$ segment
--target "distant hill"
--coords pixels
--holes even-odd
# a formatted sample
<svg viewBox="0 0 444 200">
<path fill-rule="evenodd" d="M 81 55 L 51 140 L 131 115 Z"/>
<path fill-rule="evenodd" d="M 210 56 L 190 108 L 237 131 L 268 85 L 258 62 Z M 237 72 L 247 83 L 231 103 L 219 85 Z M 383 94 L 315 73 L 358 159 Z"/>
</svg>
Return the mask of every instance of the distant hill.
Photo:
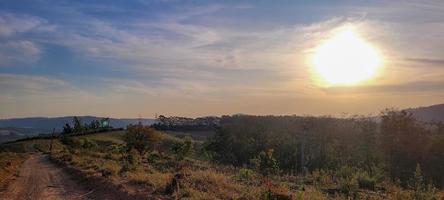
<svg viewBox="0 0 444 200">
<path fill-rule="evenodd" d="M 423 121 L 431 122 L 432 121 L 437 121 L 444 122 L 444 104 L 440 104 L 436 105 L 433 105 L 431 106 L 414 108 L 406 109 L 406 111 L 410 112 L 419 119 Z"/>
<path fill-rule="evenodd" d="M 13 140 L 19 139 L 25 137 L 26 137 L 26 135 L 30 133 L 30 130 L 22 128 L 12 127 L 4 127 L 0 128 L 0 143 Z"/>
<path fill-rule="evenodd" d="M 51 133 L 54 127 L 57 133 L 61 131 L 64 124 L 68 123 L 72 125 L 73 116 L 67 116 L 65 117 L 56 117 L 52 118 L 40 117 L 22 118 L 4 119 L 0 119 L 0 131 L 3 131 L 4 135 L 6 135 L 6 131 L 16 133 L 14 134 L 29 135 L 33 135 L 41 133 Z M 123 128 L 130 124 L 135 124 L 139 122 L 139 120 L 143 123 L 141 124 L 149 125 L 153 124 L 155 120 L 153 119 L 141 118 L 143 119 L 133 118 L 110 118 L 110 125 L 116 128 Z M 87 116 L 79 116 L 83 123 L 89 123 L 93 120 L 99 120 L 103 117 Z M 3 137 L 1 133 L 0 137 Z"/>
</svg>

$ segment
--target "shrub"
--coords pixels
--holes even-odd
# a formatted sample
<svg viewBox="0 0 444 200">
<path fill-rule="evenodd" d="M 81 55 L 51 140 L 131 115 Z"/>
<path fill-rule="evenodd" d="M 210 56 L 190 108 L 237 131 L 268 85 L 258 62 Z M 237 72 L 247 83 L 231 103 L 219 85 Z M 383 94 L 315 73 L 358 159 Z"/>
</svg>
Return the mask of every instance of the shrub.
<svg viewBox="0 0 444 200">
<path fill-rule="evenodd" d="M 122 158 L 122 167 L 121 171 L 123 172 L 128 171 L 134 171 L 140 163 L 141 161 L 141 157 L 139 153 L 135 150 L 131 150 L 131 151 L 125 154 L 124 155 Z"/>
<path fill-rule="evenodd" d="M 358 182 L 359 188 L 367 189 L 371 190 L 375 190 L 376 182 L 377 182 L 376 178 L 369 176 L 368 173 L 364 172 L 363 173 L 359 173 L 358 176 L 357 180 Z"/>
<path fill-rule="evenodd" d="M 342 193 L 347 195 L 348 196 L 352 195 L 355 196 L 359 187 L 358 183 L 356 178 L 340 178 L 339 181 L 339 189 L 341 192 Z"/>
<path fill-rule="evenodd" d="M 183 159 L 191 154 L 193 146 L 192 141 L 190 137 L 184 137 L 186 138 L 182 141 L 179 141 L 174 143 L 171 149 L 172 151 L 175 155 L 177 160 L 183 160 Z"/>
<path fill-rule="evenodd" d="M 330 178 L 328 173 L 323 170 L 316 170 L 311 173 L 312 183 L 313 181 L 313 186 L 317 189 L 319 189 L 323 184 L 327 184 L 327 183 Z"/>
<path fill-rule="evenodd" d="M 236 176 L 237 179 L 240 180 L 246 181 L 251 180 L 254 178 L 254 171 L 250 169 L 246 168 L 240 168 Z"/>
<path fill-rule="evenodd" d="M 256 166 L 257 169 L 262 175 L 267 176 L 271 174 L 275 174 L 279 172 L 279 168 L 278 164 L 276 160 L 273 156 L 273 149 L 268 149 L 267 152 L 262 151 L 258 156 L 257 159 L 253 159 L 252 161 Z"/>
<path fill-rule="evenodd" d="M 339 169 L 337 173 L 338 179 L 339 189 L 342 193 L 347 195 L 348 196 L 352 195 L 355 196 L 359 187 L 358 181 L 357 178 L 357 169 L 348 166 L 344 166 Z"/>
<path fill-rule="evenodd" d="M 433 187 L 433 185 L 426 185 L 421 168 L 419 164 L 417 164 L 416 168 L 412 182 L 412 184 L 414 191 L 413 195 L 413 199 L 422 200 L 431 200 L 438 199 L 437 195 L 436 194 L 436 188 Z"/>
<path fill-rule="evenodd" d="M 356 171 L 357 170 L 349 166 L 342 166 L 338 171 L 337 169 L 336 175 L 340 178 L 351 178 L 355 175 Z"/>
<path fill-rule="evenodd" d="M 161 157 L 158 152 L 150 152 L 147 156 L 147 162 L 151 164 L 155 164 L 159 162 L 161 158 Z"/>
<path fill-rule="evenodd" d="M 153 147 L 154 143 L 156 143 L 160 138 L 160 134 L 156 130 L 152 128 L 147 126 L 143 126 L 142 124 L 137 124 L 139 125 L 129 125 L 125 134 L 124 139 L 126 143 L 127 149 L 128 150 L 134 149 L 137 150 L 140 155 L 144 155 L 147 150 Z"/>
</svg>

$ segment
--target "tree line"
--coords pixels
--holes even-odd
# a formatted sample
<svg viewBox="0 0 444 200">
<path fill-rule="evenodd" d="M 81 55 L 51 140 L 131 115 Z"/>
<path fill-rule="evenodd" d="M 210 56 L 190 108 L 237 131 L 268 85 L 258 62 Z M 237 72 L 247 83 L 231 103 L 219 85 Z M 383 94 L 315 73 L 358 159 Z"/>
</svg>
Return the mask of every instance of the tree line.
<svg viewBox="0 0 444 200">
<path fill-rule="evenodd" d="M 63 130 L 62 134 L 66 134 L 81 133 L 85 132 L 102 130 L 112 128 L 109 122 L 109 118 L 103 118 L 99 121 L 100 120 L 93 120 L 89 123 L 82 123 L 82 121 L 80 117 L 74 116 L 72 122 L 73 125 L 67 123 L 63 126 Z"/>
<path fill-rule="evenodd" d="M 299 174 L 309 173 L 318 170 L 337 171 L 344 167 L 351 167 L 364 172 L 370 176 L 381 174 L 387 179 L 408 186 L 415 177 L 415 173 L 419 169 L 423 174 L 425 182 L 440 187 L 444 187 L 444 125 L 440 123 L 427 123 L 417 120 L 412 114 L 405 111 L 384 110 L 379 117 L 359 117 L 343 118 L 321 117 L 279 116 L 248 116 L 244 115 L 228 116 L 223 116 L 215 135 L 206 142 L 205 149 L 208 155 L 213 161 L 238 166 L 251 166 L 256 161 L 268 157 L 276 160 L 276 173 Z"/>
</svg>

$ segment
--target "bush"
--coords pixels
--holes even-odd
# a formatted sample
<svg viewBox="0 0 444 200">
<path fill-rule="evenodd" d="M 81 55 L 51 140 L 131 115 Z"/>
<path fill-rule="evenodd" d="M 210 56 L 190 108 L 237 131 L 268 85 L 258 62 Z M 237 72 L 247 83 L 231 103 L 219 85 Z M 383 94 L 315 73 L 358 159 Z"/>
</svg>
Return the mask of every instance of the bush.
<svg viewBox="0 0 444 200">
<path fill-rule="evenodd" d="M 367 172 L 366 174 L 365 172 L 363 173 L 359 173 L 357 180 L 358 182 L 359 188 L 373 190 L 375 190 L 376 182 L 377 182 L 376 178 L 372 177 L 369 176 Z"/>
<path fill-rule="evenodd" d="M 348 166 L 344 166 L 339 169 L 337 173 L 338 179 L 339 189 L 342 193 L 347 195 L 348 196 L 352 195 L 355 196 L 359 187 L 357 175 L 357 169 Z"/>
<path fill-rule="evenodd" d="M 268 149 L 267 152 L 262 151 L 257 158 L 258 159 L 253 159 L 251 160 L 256 167 L 256 168 L 262 175 L 267 176 L 271 174 L 275 174 L 279 172 L 279 168 L 278 164 L 276 160 L 273 156 L 273 149 Z"/>
<path fill-rule="evenodd" d="M 160 138 L 160 133 L 159 133 L 154 129 L 147 126 L 143 126 L 142 124 L 137 124 L 139 125 L 129 125 L 125 134 L 124 139 L 126 143 L 127 149 L 128 150 L 134 149 L 137 150 L 140 155 L 144 155 L 147 150 L 153 147 L 154 143 L 156 143 Z"/>
<path fill-rule="evenodd" d="M 355 174 L 357 170 L 356 169 L 349 166 L 342 166 L 338 171 L 337 169 L 336 175 L 340 178 L 349 179 L 347 178 L 352 178 Z"/>
<path fill-rule="evenodd" d="M 329 174 L 323 170 L 316 170 L 311 173 L 312 183 L 313 181 L 313 186 L 317 189 L 319 189 L 322 185 L 327 184 L 330 178 Z"/>
<path fill-rule="evenodd" d="M 140 163 L 141 161 L 141 157 L 139 153 L 135 150 L 131 150 L 131 151 L 125 154 L 124 155 L 122 158 L 122 167 L 121 171 L 123 172 L 128 171 L 134 171 Z"/>
<path fill-rule="evenodd" d="M 359 187 L 358 182 L 356 178 L 340 178 L 339 181 L 339 189 L 341 192 L 342 193 L 347 195 L 348 196 L 352 195 L 355 196 Z"/>
<path fill-rule="evenodd" d="M 175 155 L 177 160 L 183 160 L 183 159 L 191 154 L 193 146 L 192 141 L 190 137 L 185 137 L 184 141 L 175 142 L 172 147 L 171 149 L 172 151 Z"/>
<path fill-rule="evenodd" d="M 421 168 L 419 164 L 417 164 L 413 179 L 412 180 L 412 186 L 414 190 L 413 199 L 422 200 L 433 200 L 438 199 L 437 195 L 436 194 L 436 188 L 431 185 L 426 185 Z"/>
<path fill-rule="evenodd" d="M 254 177 L 254 171 L 250 169 L 246 168 L 240 168 L 236 176 L 236 179 L 246 181 L 252 180 Z"/>
<path fill-rule="evenodd" d="M 146 161 L 147 159 L 147 162 L 151 164 L 155 164 L 159 162 L 161 158 L 161 157 L 158 152 L 150 152 L 147 156 Z"/>
</svg>

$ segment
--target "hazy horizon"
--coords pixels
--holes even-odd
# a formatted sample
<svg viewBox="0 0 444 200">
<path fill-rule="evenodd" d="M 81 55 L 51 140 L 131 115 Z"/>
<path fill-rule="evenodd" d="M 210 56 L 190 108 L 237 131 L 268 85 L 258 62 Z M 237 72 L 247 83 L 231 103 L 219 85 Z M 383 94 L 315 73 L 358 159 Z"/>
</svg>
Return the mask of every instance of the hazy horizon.
<svg viewBox="0 0 444 200">
<path fill-rule="evenodd" d="M 421 2 L 408 0 L 400 2 L 368 1 L 272 1 L 183 1 L 143 0 L 131 2 L 125 1 L 57 1 L 47 0 L 35 1 L 7 0 L 0 3 L 0 119 L 43 116 L 47 117 L 79 115 L 106 116 L 120 118 L 152 118 L 157 114 L 194 117 L 227 115 L 239 113 L 258 115 L 308 115 L 377 114 L 384 109 L 393 107 L 403 109 L 444 103 L 444 2 L 430 0 Z M 353 65 L 366 65 L 370 71 L 364 73 Z M 353 48 L 364 49 L 355 55 Z"/>
</svg>

